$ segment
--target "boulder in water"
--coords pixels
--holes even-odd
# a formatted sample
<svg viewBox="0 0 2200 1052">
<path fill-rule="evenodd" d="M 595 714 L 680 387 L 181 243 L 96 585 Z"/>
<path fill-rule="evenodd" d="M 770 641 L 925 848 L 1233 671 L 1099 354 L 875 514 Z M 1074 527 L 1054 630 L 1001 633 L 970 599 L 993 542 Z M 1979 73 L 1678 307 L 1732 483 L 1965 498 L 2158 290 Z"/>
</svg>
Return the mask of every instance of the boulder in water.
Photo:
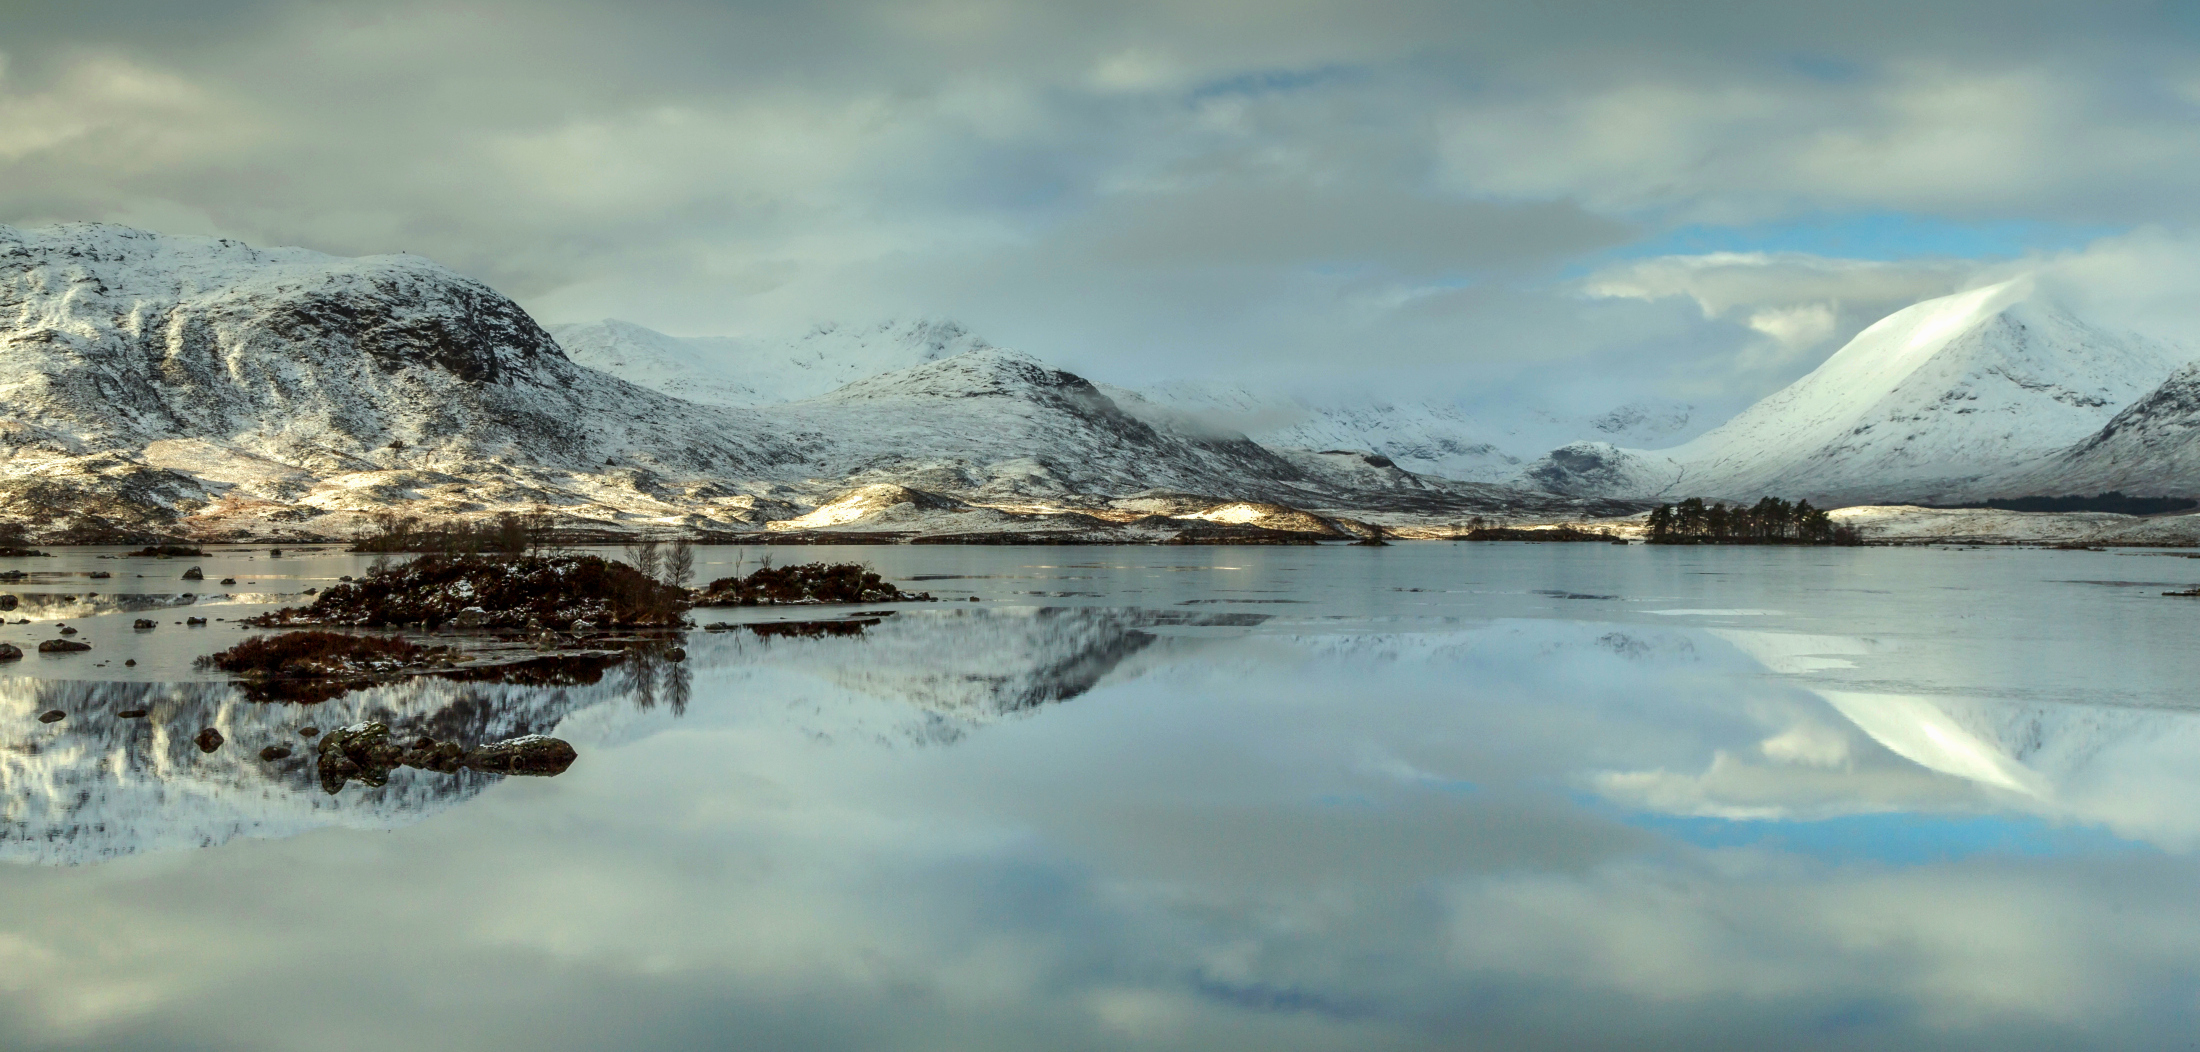
<svg viewBox="0 0 2200 1052">
<path fill-rule="evenodd" d="M 202 729 L 192 740 L 203 753 L 211 753 L 219 749 L 226 741 L 225 737 L 215 728 L 210 727 Z"/>
<path fill-rule="evenodd" d="M 41 642 L 38 647 L 38 651 L 42 653 L 61 653 L 87 651 L 93 648 L 90 644 L 67 639 L 52 639 Z"/>
<path fill-rule="evenodd" d="M 532 775 L 556 775 L 567 769 L 578 756 L 572 746 L 563 740 L 541 735 L 528 735 L 482 746 L 468 753 L 465 758 L 465 766 L 482 771 L 505 774 Z"/>
</svg>

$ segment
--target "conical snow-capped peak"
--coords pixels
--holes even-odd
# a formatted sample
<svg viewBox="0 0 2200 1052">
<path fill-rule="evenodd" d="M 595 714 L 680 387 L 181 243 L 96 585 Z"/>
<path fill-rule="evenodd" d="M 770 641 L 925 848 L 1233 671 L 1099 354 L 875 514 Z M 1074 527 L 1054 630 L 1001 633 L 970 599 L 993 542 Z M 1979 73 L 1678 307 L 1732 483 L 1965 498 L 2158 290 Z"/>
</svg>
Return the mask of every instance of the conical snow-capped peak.
<svg viewBox="0 0 2200 1052">
<path fill-rule="evenodd" d="M 1811 373 L 1687 444 L 1663 452 L 1618 451 L 1637 461 L 1627 478 L 1674 478 L 1672 494 L 1743 498 L 1772 494 L 1842 500 L 1937 499 L 1965 493 L 1981 479 L 2061 449 L 2096 431 L 2121 409 L 2150 390 L 2182 360 L 2181 351 L 2160 342 L 2095 328 L 2040 294 L 2034 282 L 2023 278 L 1912 305 L 1865 329 Z"/>
</svg>

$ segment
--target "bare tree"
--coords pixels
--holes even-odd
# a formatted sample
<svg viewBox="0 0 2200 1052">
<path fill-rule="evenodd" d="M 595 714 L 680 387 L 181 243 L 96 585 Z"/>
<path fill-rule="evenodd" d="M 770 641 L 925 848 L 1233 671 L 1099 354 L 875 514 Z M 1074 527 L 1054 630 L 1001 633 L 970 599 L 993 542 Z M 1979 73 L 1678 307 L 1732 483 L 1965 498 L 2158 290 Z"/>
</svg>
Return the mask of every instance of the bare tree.
<svg viewBox="0 0 2200 1052">
<path fill-rule="evenodd" d="M 668 584 L 682 588 L 688 587 L 694 576 L 694 555 L 692 542 L 687 536 L 681 536 L 671 541 L 664 562 L 664 581 Z"/>
<path fill-rule="evenodd" d="M 624 548 L 627 562 L 644 575 L 653 579 L 658 576 L 661 562 L 660 542 L 653 538 L 631 540 Z"/>
</svg>

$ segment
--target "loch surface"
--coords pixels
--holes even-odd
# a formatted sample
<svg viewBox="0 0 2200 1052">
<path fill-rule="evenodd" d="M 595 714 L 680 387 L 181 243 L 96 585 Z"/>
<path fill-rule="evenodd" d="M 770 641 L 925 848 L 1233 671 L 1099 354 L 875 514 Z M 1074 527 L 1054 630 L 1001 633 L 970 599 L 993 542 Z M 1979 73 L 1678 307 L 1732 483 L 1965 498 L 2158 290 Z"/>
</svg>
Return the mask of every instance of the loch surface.
<svg viewBox="0 0 2200 1052">
<path fill-rule="evenodd" d="M 684 661 L 637 660 L 551 686 L 420 678 L 309 705 L 255 702 L 192 660 L 243 637 L 235 621 L 367 569 L 364 555 L 239 548 L 162 561 L 93 548 L 15 560 L 5 640 L 31 653 L 0 671 L 0 1049 L 52 1049 L 1718 1049 L 2181 1048 L 2200 1019 L 2200 601 L 2161 595 L 2200 583 L 2200 559 L 2143 551 L 1707 548 L 1415 542 L 1380 548 L 698 548 L 702 580 L 777 561 L 862 561 L 936 603 L 697 610 Z M 398 770 L 385 785 L 322 791 L 302 731 L 371 718 L 444 740 L 552 733 L 579 749 L 573 768 L 551 779 Z M 65 621 L 91 651 L 37 654 Z M 191 742 L 207 726 L 227 740 L 211 754 Z"/>
</svg>

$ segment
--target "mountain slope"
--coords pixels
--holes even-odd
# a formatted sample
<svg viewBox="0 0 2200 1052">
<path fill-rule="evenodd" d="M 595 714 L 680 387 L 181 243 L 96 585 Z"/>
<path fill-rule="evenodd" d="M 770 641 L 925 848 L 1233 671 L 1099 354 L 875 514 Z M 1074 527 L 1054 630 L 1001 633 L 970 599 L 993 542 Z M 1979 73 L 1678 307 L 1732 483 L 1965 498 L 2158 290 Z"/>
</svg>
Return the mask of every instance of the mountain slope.
<svg viewBox="0 0 2200 1052">
<path fill-rule="evenodd" d="M 1088 381 L 1016 352 L 989 348 L 861 380 L 816 399 L 755 410 L 760 417 L 813 444 L 821 472 L 857 483 L 896 481 L 927 490 L 995 498 L 1127 492 L 1155 488 L 1301 498 L 1315 497 L 1322 483 L 1294 464 L 1238 435 L 1195 438 L 1157 430 L 1125 413 Z"/>
<path fill-rule="evenodd" d="M 1274 449 L 1367 451 L 1379 455 L 1409 471 L 1467 481 L 1498 483 L 1516 479 L 1527 465 L 1530 451 L 1583 435 L 1644 443 L 1663 440 L 1688 427 L 1692 406 L 1644 399 L 1587 419 L 1533 411 L 1502 420 L 1476 420 L 1457 404 L 1369 399 L 1324 403 L 1276 392 L 1261 392 L 1240 385 L 1172 382 L 1135 389 L 1102 387 L 1128 411 L 1159 426 L 1191 431 L 1234 430 Z"/>
<path fill-rule="evenodd" d="M 2096 494 L 2118 490 L 2133 495 L 2200 496 L 2200 362 L 2180 368 L 2158 387 L 2124 409 L 2096 433 L 2042 461 L 1991 480 L 1988 485 L 2000 495 L 2037 495 Z"/>
<path fill-rule="evenodd" d="M 992 347 L 953 321 L 918 320 L 865 326 L 821 325 L 798 338 L 782 341 L 728 337 L 674 337 L 628 322 L 610 319 L 594 323 L 550 326 L 548 330 L 573 361 L 683 399 L 720 406 L 756 406 L 808 399 L 871 376 Z"/>
<path fill-rule="evenodd" d="M 1547 496 L 1431 479 L 1356 458 L 1284 457 L 1239 435 L 1183 435 L 1138 421 L 1083 379 L 978 341 L 957 327 L 926 324 L 813 335 L 852 341 L 872 357 L 834 358 L 824 342 L 808 344 L 815 360 L 771 382 L 817 385 L 868 360 L 914 362 L 802 400 L 741 408 L 688 402 L 576 363 L 514 303 L 487 287 L 413 256 L 343 259 L 295 249 L 265 251 L 230 242 L 79 224 L 29 231 L 0 228 L 0 510 L 74 539 L 133 536 L 179 527 L 198 536 L 349 536 L 364 517 L 390 510 L 439 518 L 545 507 L 613 529 L 645 523 L 746 530 L 795 516 L 853 486 L 887 482 L 1005 506 L 1083 508 L 1154 490 L 1349 510 L 1443 511 L 1576 506 Z"/>
<path fill-rule="evenodd" d="M 1669 450 L 1653 452 L 1587 444 L 1565 447 L 1529 468 L 1528 478 L 1554 492 L 1698 495 L 1747 499 L 1770 493 L 1826 500 L 1935 500 L 1974 494 L 1984 480 L 2085 439 L 2182 361 L 2177 349 L 2138 337 L 2106 333 L 2035 297 L 2029 282 L 2020 280 L 1913 305 L 1868 328 L 1811 373 L 1697 439 Z"/>
<path fill-rule="evenodd" d="M 64 455 L 136 448 L 165 439 L 210 439 L 237 451 L 320 472 L 404 468 L 447 471 L 508 462 L 570 471 L 631 458 L 689 471 L 783 460 L 773 446 L 725 418 L 573 364 L 522 310 L 492 289 L 414 256 L 340 258 L 294 249 L 262 251 L 229 241 L 167 237 L 116 227 L 74 223 L 41 231 L 0 230 L 0 445 Z"/>
</svg>

